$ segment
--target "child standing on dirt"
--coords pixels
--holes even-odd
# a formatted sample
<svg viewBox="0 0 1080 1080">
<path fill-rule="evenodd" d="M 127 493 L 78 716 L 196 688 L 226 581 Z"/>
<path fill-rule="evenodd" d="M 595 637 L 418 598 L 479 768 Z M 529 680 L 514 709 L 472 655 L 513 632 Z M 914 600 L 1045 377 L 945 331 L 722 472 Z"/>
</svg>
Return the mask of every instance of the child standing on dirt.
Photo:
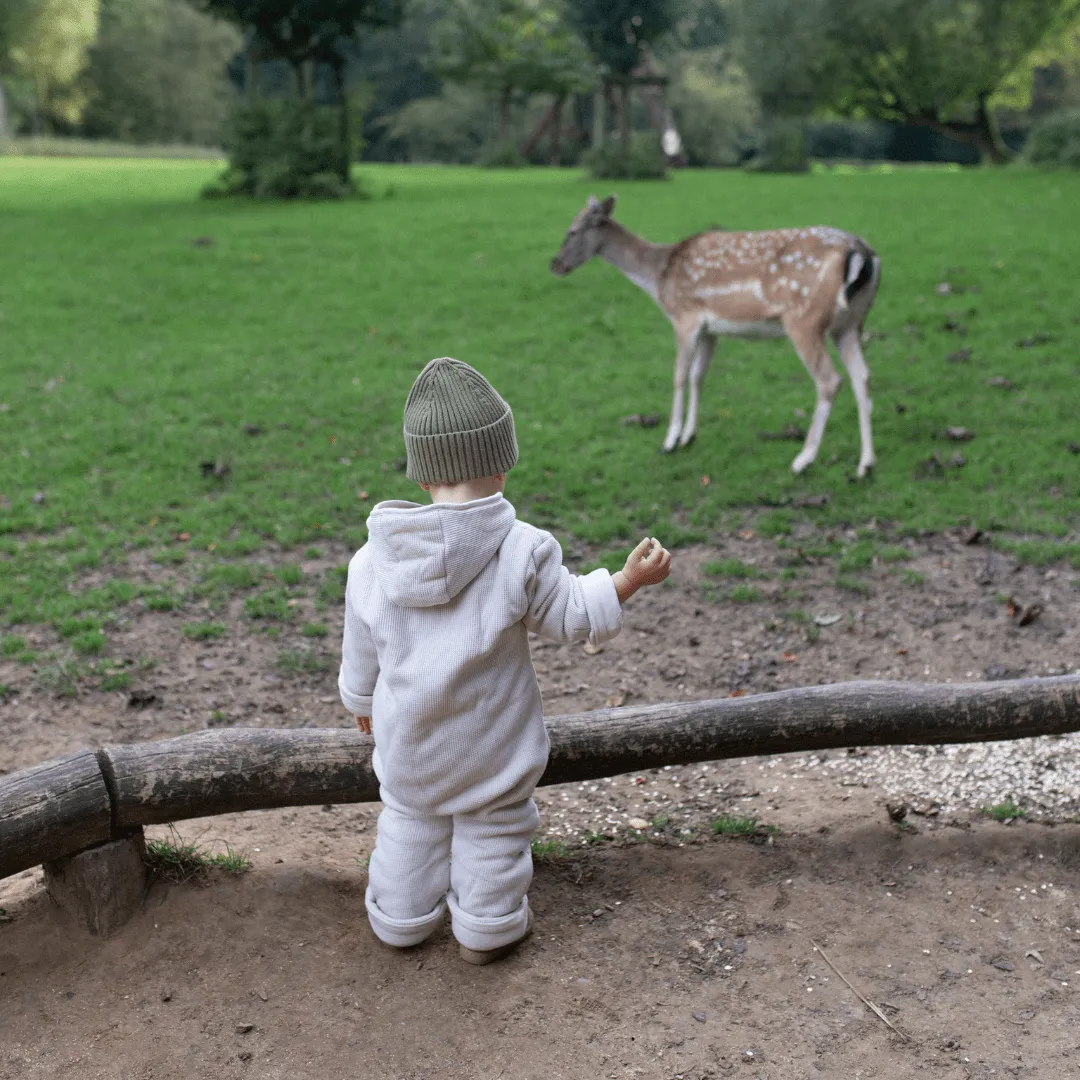
<svg viewBox="0 0 1080 1080">
<path fill-rule="evenodd" d="M 560 545 L 551 535 L 516 519 L 514 507 L 502 496 L 506 473 L 518 460 L 512 410 L 480 373 L 461 361 L 443 357 L 430 362 L 416 379 L 405 404 L 404 423 L 408 477 L 431 495 L 431 505 L 391 500 L 375 505 L 367 521 L 369 539 L 349 563 L 340 691 L 343 703 L 375 738 L 374 764 L 383 801 L 365 901 L 372 930 L 384 943 L 401 948 L 417 945 L 436 930 L 448 905 L 463 960 L 482 965 L 507 955 L 532 929 L 526 893 L 532 876 L 531 839 L 539 820 L 532 793 L 547 763 L 548 743 L 527 633 L 567 642 L 609 640 L 621 630 L 621 604 L 641 587 L 667 578 L 671 555 L 653 538 L 638 543 L 621 571 L 572 576 L 562 565 Z"/>
</svg>

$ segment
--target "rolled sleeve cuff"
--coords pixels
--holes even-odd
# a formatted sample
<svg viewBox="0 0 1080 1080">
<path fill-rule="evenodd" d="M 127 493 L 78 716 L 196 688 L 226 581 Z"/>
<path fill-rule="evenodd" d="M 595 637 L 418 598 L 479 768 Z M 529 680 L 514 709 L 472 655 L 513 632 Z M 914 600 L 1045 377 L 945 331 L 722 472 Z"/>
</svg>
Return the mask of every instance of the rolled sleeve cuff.
<svg viewBox="0 0 1080 1080">
<path fill-rule="evenodd" d="M 622 626 L 622 609 L 610 572 L 602 568 L 594 571 L 580 578 L 582 593 L 590 625 L 589 641 L 596 646 L 617 636 Z"/>
<path fill-rule="evenodd" d="M 373 695 L 358 695 L 351 692 L 345 687 L 339 677 L 339 692 L 341 700 L 346 709 L 355 715 L 362 716 L 371 716 L 373 700 Z"/>
</svg>

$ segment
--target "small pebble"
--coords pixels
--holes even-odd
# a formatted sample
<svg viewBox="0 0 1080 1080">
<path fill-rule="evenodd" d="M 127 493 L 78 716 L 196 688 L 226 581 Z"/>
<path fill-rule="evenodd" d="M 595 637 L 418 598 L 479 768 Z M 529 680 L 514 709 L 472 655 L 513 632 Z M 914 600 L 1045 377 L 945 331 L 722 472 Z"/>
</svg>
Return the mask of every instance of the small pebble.
<svg viewBox="0 0 1080 1080">
<path fill-rule="evenodd" d="M 254 1026 L 252 1023 L 238 1023 L 235 1030 L 237 1034 L 245 1034 L 251 1031 Z"/>
<path fill-rule="evenodd" d="M 692 1015 L 695 1020 L 701 1023 L 704 1023 L 706 1018 L 705 1014 L 702 1012 L 694 1012 Z"/>
<path fill-rule="evenodd" d="M 170 989 L 161 990 L 160 997 L 161 1002 L 167 1002 L 172 1000 L 173 995 L 173 991 Z"/>
</svg>

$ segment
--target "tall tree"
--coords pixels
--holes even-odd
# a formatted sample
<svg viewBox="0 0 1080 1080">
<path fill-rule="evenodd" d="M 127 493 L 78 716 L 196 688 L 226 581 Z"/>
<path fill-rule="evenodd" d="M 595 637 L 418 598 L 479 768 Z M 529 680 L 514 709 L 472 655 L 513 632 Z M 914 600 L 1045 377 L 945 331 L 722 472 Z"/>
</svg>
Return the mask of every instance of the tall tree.
<svg viewBox="0 0 1080 1080">
<path fill-rule="evenodd" d="M 676 25 L 678 13 L 674 0 L 569 0 L 570 16 L 599 68 L 604 82 L 605 99 L 611 87 L 617 87 L 620 95 L 620 124 L 621 146 L 628 148 L 630 123 L 629 108 L 629 94 L 635 71 L 643 61 L 648 46 L 660 39 Z"/>
<path fill-rule="evenodd" d="M 102 0 L 99 35 L 90 51 L 87 79 L 91 90 L 82 125 L 89 135 L 139 142 L 180 142 L 207 146 L 220 145 L 224 120 L 232 93 L 225 68 L 242 46 L 242 34 L 232 25 L 198 11 L 181 0 Z"/>
<path fill-rule="evenodd" d="M 9 53 L 15 69 L 33 83 L 35 98 L 34 128 L 38 131 L 51 129 L 56 121 L 71 126 L 79 121 L 85 103 L 85 92 L 79 81 L 88 59 L 88 50 L 96 36 L 98 24 L 98 0 L 38 0 Z"/>
<path fill-rule="evenodd" d="M 327 64 L 331 72 L 336 91 L 338 114 L 338 139 L 337 170 L 342 184 L 348 187 L 352 137 L 346 70 L 349 57 L 349 45 L 360 28 L 387 25 L 401 19 L 401 0 L 196 0 L 205 10 L 234 22 L 245 30 L 249 44 L 248 78 L 254 76 L 258 60 L 281 59 L 287 62 L 293 75 L 293 88 L 295 97 L 313 106 L 316 98 L 318 64 Z"/>
<path fill-rule="evenodd" d="M 5 80 L 13 70 L 12 52 L 22 39 L 30 26 L 35 6 L 36 0 L 5 0 L 0 6 L 0 140 L 9 137 L 11 132 L 8 101 Z"/>
<path fill-rule="evenodd" d="M 859 0 L 743 0 L 742 19 L 746 66 L 767 108 L 770 101 L 788 108 L 826 106 L 844 115 L 920 125 L 976 147 L 985 161 L 1001 163 L 1012 157 L 999 132 L 991 100 L 1007 78 L 1042 41 L 1080 10 L 1080 0 Z"/>
<path fill-rule="evenodd" d="M 499 139 L 507 139 L 512 94 L 554 93 L 558 104 L 569 94 L 587 89 L 593 79 L 588 54 L 578 37 L 565 22 L 561 4 L 552 0 L 454 0 L 436 29 L 433 45 L 435 70 L 447 78 L 471 82 L 497 98 L 499 113 Z"/>
</svg>

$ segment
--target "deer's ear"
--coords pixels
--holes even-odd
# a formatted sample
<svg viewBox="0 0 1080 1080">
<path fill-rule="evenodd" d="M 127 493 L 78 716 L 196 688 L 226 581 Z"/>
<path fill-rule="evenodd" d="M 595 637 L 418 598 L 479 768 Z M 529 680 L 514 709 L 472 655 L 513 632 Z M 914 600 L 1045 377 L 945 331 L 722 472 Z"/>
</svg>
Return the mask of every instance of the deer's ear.
<svg viewBox="0 0 1080 1080">
<path fill-rule="evenodd" d="M 610 216 L 616 204 L 616 197 L 613 195 L 609 195 L 600 205 L 600 206 L 605 216 Z"/>
<path fill-rule="evenodd" d="M 590 194 L 587 200 L 587 205 L 586 203 L 588 209 L 593 209 L 599 206 L 599 202 L 594 195 Z"/>
</svg>

